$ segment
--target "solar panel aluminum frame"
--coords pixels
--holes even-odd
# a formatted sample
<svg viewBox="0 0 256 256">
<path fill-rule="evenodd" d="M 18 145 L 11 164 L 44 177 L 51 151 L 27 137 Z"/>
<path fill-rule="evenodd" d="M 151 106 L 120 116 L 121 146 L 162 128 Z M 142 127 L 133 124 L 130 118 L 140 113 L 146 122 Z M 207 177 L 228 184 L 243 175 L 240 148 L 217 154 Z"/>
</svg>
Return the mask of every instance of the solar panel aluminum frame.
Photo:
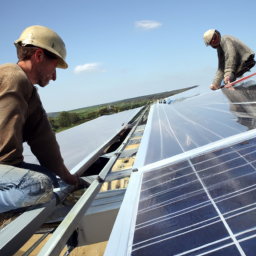
<svg viewBox="0 0 256 256">
<path fill-rule="evenodd" d="M 104 256 L 130 256 L 132 248 L 135 225 L 138 209 L 143 173 L 149 171 L 155 170 L 183 160 L 187 160 L 192 158 L 220 148 L 230 146 L 245 140 L 251 139 L 256 137 L 256 130 L 252 130 L 236 135 L 232 136 L 186 152 L 180 154 L 145 166 L 138 169 L 138 172 L 132 174 L 130 180 L 124 199 L 123 203 L 120 209 L 108 243 L 107 247 L 105 251 Z"/>
<path fill-rule="evenodd" d="M 134 168 L 139 168 L 143 166 L 144 166 L 145 159 L 147 150 L 148 143 L 151 131 L 151 126 L 153 118 L 154 108 L 155 104 L 150 107 L 150 111 L 149 113 L 147 122 L 142 138 L 136 157 L 133 167 Z"/>
</svg>

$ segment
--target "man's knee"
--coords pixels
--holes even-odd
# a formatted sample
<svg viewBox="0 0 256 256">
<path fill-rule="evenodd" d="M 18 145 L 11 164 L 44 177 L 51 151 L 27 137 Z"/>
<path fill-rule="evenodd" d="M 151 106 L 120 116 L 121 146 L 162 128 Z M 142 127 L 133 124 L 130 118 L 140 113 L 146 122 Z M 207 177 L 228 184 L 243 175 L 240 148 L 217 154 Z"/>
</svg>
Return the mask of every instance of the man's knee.
<svg viewBox="0 0 256 256">
<path fill-rule="evenodd" d="M 0 186 L 0 212 L 4 212 L 10 210 L 37 204 L 42 204 L 50 201 L 53 193 L 53 188 L 51 179 L 47 176 L 41 173 L 36 172 L 24 169 L 6 165 L 0 165 L 0 175 L 1 179 Z"/>
</svg>

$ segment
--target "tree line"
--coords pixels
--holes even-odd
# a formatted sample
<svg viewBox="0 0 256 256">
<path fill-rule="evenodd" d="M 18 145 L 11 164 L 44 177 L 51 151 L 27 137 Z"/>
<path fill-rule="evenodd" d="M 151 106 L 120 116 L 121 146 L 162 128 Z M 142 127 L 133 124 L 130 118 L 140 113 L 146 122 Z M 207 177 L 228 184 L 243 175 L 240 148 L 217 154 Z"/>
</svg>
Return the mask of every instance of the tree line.
<svg viewBox="0 0 256 256">
<path fill-rule="evenodd" d="M 51 125 L 54 132 L 58 132 L 67 128 L 70 128 L 74 126 L 91 120 L 101 116 L 104 115 L 108 115 L 135 108 L 145 105 L 146 105 L 147 102 L 138 102 L 140 103 L 135 102 L 137 103 L 127 104 L 121 104 L 118 106 L 105 106 L 101 107 L 97 110 L 89 112 L 81 113 L 77 114 L 79 113 L 71 112 L 71 113 L 64 111 L 60 112 L 56 119 L 54 118 L 48 117 L 49 120 Z"/>
</svg>

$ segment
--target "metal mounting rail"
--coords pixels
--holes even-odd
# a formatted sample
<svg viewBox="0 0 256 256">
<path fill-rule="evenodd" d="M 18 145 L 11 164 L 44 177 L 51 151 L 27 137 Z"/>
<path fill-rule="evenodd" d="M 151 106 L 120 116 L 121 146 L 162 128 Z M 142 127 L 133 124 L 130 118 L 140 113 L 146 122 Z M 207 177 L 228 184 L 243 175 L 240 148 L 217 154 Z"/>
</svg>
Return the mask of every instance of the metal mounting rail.
<svg viewBox="0 0 256 256">
<path fill-rule="evenodd" d="M 52 255 L 50 256 L 59 255 L 66 244 L 69 238 L 77 227 L 81 219 L 84 215 L 99 192 L 109 172 L 122 151 L 126 145 L 129 139 L 135 130 L 148 107 L 146 107 L 137 122 L 124 141 L 116 151 L 114 155 L 110 159 L 106 166 L 103 169 L 98 176 L 97 180 L 94 181 L 78 201 L 58 227 L 39 253 L 38 256 L 45 256 Z"/>
</svg>

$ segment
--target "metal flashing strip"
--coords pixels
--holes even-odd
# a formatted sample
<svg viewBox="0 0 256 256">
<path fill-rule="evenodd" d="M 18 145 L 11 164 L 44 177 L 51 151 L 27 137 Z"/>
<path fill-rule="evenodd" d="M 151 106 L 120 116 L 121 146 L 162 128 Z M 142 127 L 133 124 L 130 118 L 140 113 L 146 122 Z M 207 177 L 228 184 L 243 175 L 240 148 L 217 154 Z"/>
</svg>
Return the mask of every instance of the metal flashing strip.
<svg viewBox="0 0 256 256">
<path fill-rule="evenodd" d="M 134 168 L 139 168 L 143 166 L 144 166 L 145 159 L 147 151 L 148 144 L 151 131 L 151 127 L 155 105 L 152 105 L 149 113 L 147 122 L 142 138 L 138 151 L 136 157 L 133 167 Z"/>
</svg>

